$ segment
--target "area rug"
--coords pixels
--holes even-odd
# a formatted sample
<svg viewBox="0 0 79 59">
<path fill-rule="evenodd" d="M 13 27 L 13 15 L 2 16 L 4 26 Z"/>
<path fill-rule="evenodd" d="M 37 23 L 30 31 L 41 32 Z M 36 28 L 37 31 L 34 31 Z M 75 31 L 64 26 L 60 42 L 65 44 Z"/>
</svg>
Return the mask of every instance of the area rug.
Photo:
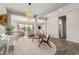
<svg viewBox="0 0 79 59">
<path fill-rule="evenodd" d="M 34 40 L 32 43 L 32 39 L 22 37 L 21 39 L 20 37 L 20 39 L 16 41 L 15 46 L 14 55 L 54 55 L 56 52 L 56 48 L 55 43 L 54 45 L 51 41 L 50 43 L 52 47 L 51 49 L 47 44 L 42 44 L 40 47 L 38 46 L 39 44 L 38 40 Z"/>
</svg>

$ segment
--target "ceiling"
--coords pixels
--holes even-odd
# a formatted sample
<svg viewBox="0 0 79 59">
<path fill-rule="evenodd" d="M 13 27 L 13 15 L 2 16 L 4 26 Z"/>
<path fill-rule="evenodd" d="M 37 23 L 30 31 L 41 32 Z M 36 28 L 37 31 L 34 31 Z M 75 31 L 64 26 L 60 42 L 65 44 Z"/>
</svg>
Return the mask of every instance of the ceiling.
<svg viewBox="0 0 79 59">
<path fill-rule="evenodd" d="M 32 3 L 31 5 L 31 9 L 33 13 L 33 15 L 42 16 L 47 14 L 48 13 L 55 11 L 55 10 L 60 8 L 68 4 L 69 3 Z M 28 7 L 29 7 L 28 3 L 6 3 L 4 4 L 8 12 L 12 14 L 20 15 L 25 16 L 26 15 L 26 11 L 28 11 Z"/>
</svg>

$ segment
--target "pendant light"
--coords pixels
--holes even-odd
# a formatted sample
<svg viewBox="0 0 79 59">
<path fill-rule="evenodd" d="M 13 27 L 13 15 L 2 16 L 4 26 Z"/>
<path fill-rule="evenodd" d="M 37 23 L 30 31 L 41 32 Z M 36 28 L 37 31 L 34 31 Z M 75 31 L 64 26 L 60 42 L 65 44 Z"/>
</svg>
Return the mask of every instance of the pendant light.
<svg viewBox="0 0 79 59">
<path fill-rule="evenodd" d="M 29 3 L 29 9 L 26 13 L 26 17 L 30 20 L 32 20 L 33 15 L 31 9 L 31 3 Z"/>
</svg>

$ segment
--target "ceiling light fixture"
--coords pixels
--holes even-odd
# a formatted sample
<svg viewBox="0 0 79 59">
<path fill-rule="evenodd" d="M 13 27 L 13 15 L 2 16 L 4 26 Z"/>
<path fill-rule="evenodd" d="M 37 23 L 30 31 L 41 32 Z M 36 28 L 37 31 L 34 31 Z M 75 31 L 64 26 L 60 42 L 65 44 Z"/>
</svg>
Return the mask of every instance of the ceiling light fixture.
<svg viewBox="0 0 79 59">
<path fill-rule="evenodd" d="M 32 20 L 33 15 L 31 9 L 31 3 L 29 3 L 29 9 L 26 13 L 26 17 L 30 20 Z"/>
<path fill-rule="evenodd" d="M 59 11 L 62 11 L 62 8 L 60 8 Z"/>
</svg>

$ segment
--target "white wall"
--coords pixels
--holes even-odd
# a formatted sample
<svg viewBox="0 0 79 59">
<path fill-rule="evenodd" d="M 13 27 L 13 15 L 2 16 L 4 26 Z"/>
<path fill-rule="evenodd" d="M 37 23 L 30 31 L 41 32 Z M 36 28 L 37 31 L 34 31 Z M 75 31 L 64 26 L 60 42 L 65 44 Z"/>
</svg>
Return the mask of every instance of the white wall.
<svg viewBox="0 0 79 59">
<path fill-rule="evenodd" d="M 51 16 L 53 17 L 47 20 L 47 34 L 49 34 L 54 37 L 58 38 L 58 18 L 56 17 Z"/>
<path fill-rule="evenodd" d="M 4 5 L 0 4 L 0 15 L 3 14 L 7 14 L 7 11 Z"/>
<path fill-rule="evenodd" d="M 58 38 L 58 17 L 64 15 L 68 16 L 67 17 L 66 21 L 68 22 L 66 22 L 67 26 L 67 30 L 66 28 L 67 32 L 67 40 L 70 41 L 79 43 L 79 4 L 70 4 L 62 8 L 62 12 L 58 11 L 60 10 L 53 11 L 55 12 L 50 13 L 47 15 L 45 16 L 49 16 L 47 28 L 49 30 L 46 32 L 53 34 L 53 38 L 54 37 Z"/>
<path fill-rule="evenodd" d="M 68 13 L 67 16 L 67 40 L 75 42 L 78 42 L 79 44 L 79 9 L 77 9 L 73 10 L 73 11 Z"/>
</svg>

